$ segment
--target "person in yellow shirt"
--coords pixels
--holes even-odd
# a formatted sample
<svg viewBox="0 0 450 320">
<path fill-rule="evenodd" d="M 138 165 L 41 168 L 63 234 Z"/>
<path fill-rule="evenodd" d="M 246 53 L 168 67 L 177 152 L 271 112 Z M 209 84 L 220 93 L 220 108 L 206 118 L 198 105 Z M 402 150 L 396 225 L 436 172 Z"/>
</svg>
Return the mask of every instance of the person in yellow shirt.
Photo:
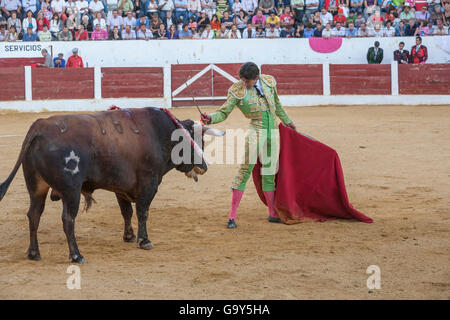
<svg viewBox="0 0 450 320">
<path fill-rule="evenodd" d="M 274 11 L 271 11 L 270 15 L 266 20 L 266 24 L 269 25 L 273 24 L 277 27 L 275 28 L 279 28 L 280 24 L 280 18 L 276 15 Z"/>
</svg>

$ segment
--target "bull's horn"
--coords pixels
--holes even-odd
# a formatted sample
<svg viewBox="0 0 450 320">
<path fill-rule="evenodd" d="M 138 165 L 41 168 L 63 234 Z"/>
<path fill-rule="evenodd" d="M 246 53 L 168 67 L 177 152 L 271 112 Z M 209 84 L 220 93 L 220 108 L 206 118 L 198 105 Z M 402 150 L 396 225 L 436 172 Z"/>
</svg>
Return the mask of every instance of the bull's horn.
<svg viewBox="0 0 450 320">
<path fill-rule="evenodd" d="M 185 172 L 185 175 L 190 178 L 194 179 L 195 183 L 196 182 L 198 181 L 198 177 L 195 171 L 193 170 L 192 170 L 188 172 Z"/>
<path fill-rule="evenodd" d="M 202 133 L 203 134 L 215 136 L 221 136 L 225 135 L 225 131 L 221 131 L 216 129 L 212 129 L 208 127 L 199 125 L 197 124 L 195 124 L 193 125 L 194 129 L 200 129 L 201 127 Z"/>
</svg>

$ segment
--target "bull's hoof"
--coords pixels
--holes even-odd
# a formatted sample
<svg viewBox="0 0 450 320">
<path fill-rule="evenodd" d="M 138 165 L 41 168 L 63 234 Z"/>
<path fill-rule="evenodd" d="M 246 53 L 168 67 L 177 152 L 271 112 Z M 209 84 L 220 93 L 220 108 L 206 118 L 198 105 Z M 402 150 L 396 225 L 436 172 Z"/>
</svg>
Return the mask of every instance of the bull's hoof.
<svg viewBox="0 0 450 320">
<path fill-rule="evenodd" d="M 236 223 L 234 219 L 229 219 L 227 224 L 227 228 L 232 229 L 237 228 L 237 227 Z"/>
<path fill-rule="evenodd" d="M 34 250 L 29 250 L 28 253 L 28 259 L 35 261 L 40 261 L 41 259 L 41 257 L 38 251 Z"/>
<path fill-rule="evenodd" d="M 134 242 L 134 244 L 137 240 L 136 236 L 133 234 L 131 235 L 127 235 L 123 237 L 124 242 Z"/>
<path fill-rule="evenodd" d="M 281 223 L 281 219 L 279 217 L 275 217 L 269 216 L 268 219 L 269 222 L 274 223 Z"/>
<path fill-rule="evenodd" d="M 154 248 L 154 246 L 147 238 L 146 240 L 142 240 L 139 244 L 140 248 L 145 250 L 149 250 Z"/>
<path fill-rule="evenodd" d="M 71 256 L 71 260 L 73 263 L 84 264 L 86 263 L 86 260 L 82 257 L 84 256 L 78 255 L 73 255 L 75 256 Z"/>
</svg>

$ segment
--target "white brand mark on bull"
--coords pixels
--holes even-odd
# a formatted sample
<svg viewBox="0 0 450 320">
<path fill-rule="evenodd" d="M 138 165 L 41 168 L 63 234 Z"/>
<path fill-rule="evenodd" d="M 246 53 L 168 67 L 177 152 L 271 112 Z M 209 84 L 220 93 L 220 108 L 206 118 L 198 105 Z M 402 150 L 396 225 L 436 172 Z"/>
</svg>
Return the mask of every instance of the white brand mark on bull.
<svg viewBox="0 0 450 320">
<path fill-rule="evenodd" d="M 67 158 L 66 156 L 65 159 L 66 166 L 70 160 L 72 160 L 76 162 L 76 165 L 74 169 L 70 169 L 65 167 L 64 170 L 69 172 L 73 175 L 77 174 L 79 171 L 79 170 L 78 166 L 80 161 L 80 157 L 79 157 L 75 154 L 73 150 L 72 150 Z"/>
</svg>

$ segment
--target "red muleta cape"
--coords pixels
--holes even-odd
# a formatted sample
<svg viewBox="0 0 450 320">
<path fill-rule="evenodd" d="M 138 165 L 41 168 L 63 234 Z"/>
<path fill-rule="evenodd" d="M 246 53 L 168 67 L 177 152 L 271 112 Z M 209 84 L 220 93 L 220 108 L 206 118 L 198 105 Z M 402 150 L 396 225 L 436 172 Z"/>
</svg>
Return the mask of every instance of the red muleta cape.
<svg viewBox="0 0 450 320">
<path fill-rule="evenodd" d="M 293 224 L 308 220 L 324 221 L 337 218 L 354 219 L 368 223 L 374 221 L 352 207 L 348 200 L 341 164 L 337 152 L 323 143 L 303 135 L 281 124 L 279 128 L 280 134 L 280 145 L 279 168 L 276 177 L 275 209 L 284 223 Z M 259 197 L 266 204 L 262 188 L 260 170 L 261 166 L 259 162 L 255 165 L 252 175 Z"/>
</svg>

